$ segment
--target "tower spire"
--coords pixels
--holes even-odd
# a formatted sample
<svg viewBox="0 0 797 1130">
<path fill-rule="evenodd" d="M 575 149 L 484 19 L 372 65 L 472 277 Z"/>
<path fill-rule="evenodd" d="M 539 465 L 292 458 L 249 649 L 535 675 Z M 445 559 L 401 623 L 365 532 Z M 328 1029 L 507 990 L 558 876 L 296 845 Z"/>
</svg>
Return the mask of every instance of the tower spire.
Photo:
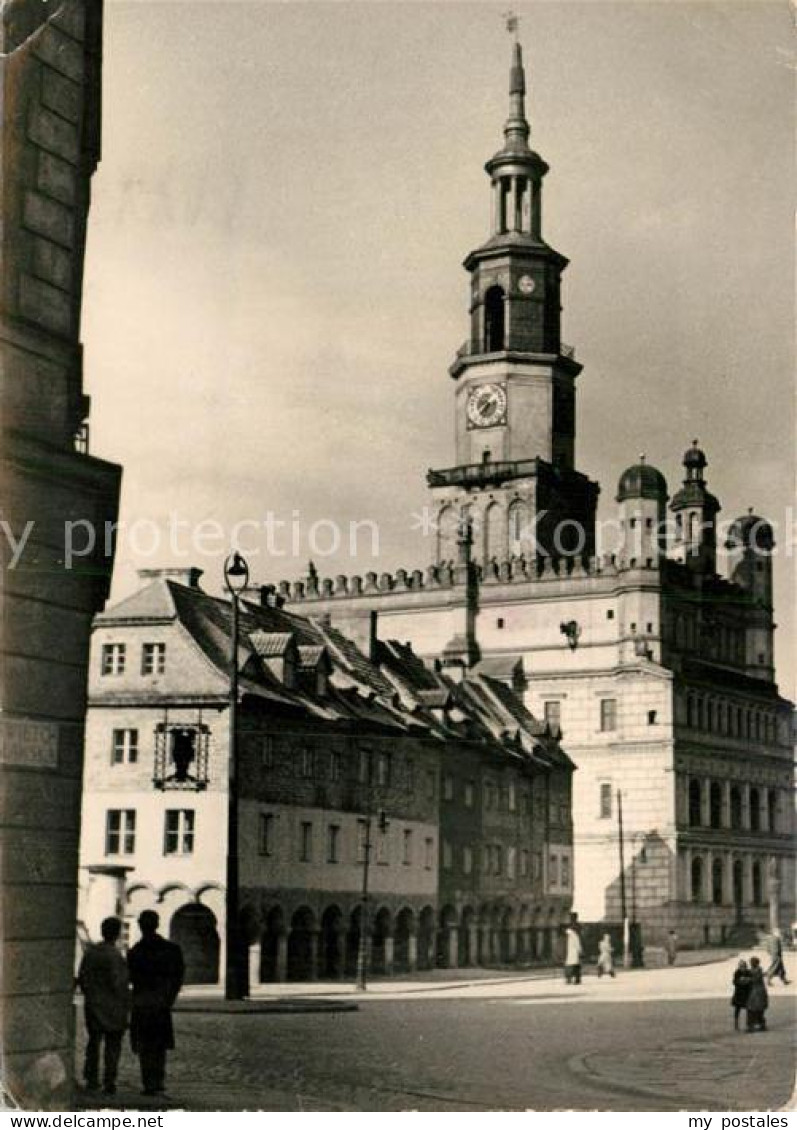
<svg viewBox="0 0 797 1130">
<path fill-rule="evenodd" d="M 504 127 L 507 150 L 527 150 L 530 127 L 526 117 L 525 104 L 526 84 L 521 45 L 517 39 L 513 42 L 513 49 L 509 88 L 510 100 L 509 116 Z"/>
</svg>

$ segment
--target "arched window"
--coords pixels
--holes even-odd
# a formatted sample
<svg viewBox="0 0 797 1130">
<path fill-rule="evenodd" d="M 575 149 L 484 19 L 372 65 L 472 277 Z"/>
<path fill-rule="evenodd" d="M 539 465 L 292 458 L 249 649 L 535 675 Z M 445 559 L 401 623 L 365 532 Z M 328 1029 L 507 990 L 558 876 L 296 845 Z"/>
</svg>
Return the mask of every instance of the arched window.
<svg viewBox="0 0 797 1130">
<path fill-rule="evenodd" d="M 693 695 L 687 695 L 687 725 L 693 728 L 696 724 L 696 720 L 695 701 Z"/>
<path fill-rule="evenodd" d="M 453 506 L 446 506 L 439 512 L 437 521 L 438 533 L 438 563 L 441 564 L 454 559 L 456 554 L 457 518 Z"/>
<path fill-rule="evenodd" d="M 698 902 L 703 900 L 703 859 L 699 856 L 692 858 L 691 869 L 691 895 L 692 901 Z"/>
<path fill-rule="evenodd" d="M 493 286 L 488 289 L 485 295 L 484 306 L 484 344 L 485 352 L 493 352 L 502 351 L 505 347 L 505 322 L 504 291 L 500 286 Z"/>
<path fill-rule="evenodd" d="M 706 726 L 709 731 L 713 731 L 715 727 L 715 706 L 712 699 L 708 699 L 706 706 Z"/>
<path fill-rule="evenodd" d="M 514 501 L 509 508 L 508 515 L 509 549 L 510 553 L 521 554 L 523 542 L 527 540 L 529 535 L 529 511 L 527 505 L 520 501 Z"/>
<path fill-rule="evenodd" d="M 737 859 L 733 865 L 733 903 L 739 909 L 744 903 L 744 883 L 743 864 L 741 860 Z"/>
<path fill-rule="evenodd" d="M 760 862 L 757 861 L 752 864 L 752 895 L 754 905 L 761 905 L 763 901 L 762 870 Z"/>
<path fill-rule="evenodd" d="M 721 905 L 723 901 L 723 861 L 720 859 L 714 859 L 712 866 L 712 902 L 716 905 Z"/>
<path fill-rule="evenodd" d="M 738 785 L 733 785 L 730 790 L 730 813 L 731 827 L 735 829 L 741 828 L 742 822 L 742 797 L 741 790 Z"/>
<path fill-rule="evenodd" d="M 709 795 L 710 805 L 710 828 L 721 828 L 722 806 L 722 796 L 721 787 L 718 782 L 711 782 Z"/>
<path fill-rule="evenodd" d="M 484 517 L 484 553 L 485 561 L 489 561 L 492 557 L 496 557 L 500 562 L 504 555 L 505 544 L 502 535 L 502 515 L 500 506 L 496 503 L 490 503 L 486 509 Z"/>
<path fill-rule="evenodd" d="M 698 696 L 696 700 L 697 719 L 696 722 L 697 728 L 701 730 L 704 729 L 704 719 L 705 715 L 704 710 L 704 701 L 702 697 Z"/>
<path fill-rule="evenodd" d="M 752 787 L 750 790 L 750 827 L 752 831 L 760 831 L 761 823 L 760 817 L 761 813 L 760 802 L 760 794 L 758 788 Z"/>
<path fill-rule="evenodd" d="M 689 782 L 689 825 L 698 827 L 701 823 L 701 787 L 699 779 L 691 778 Z"/>
</svg>

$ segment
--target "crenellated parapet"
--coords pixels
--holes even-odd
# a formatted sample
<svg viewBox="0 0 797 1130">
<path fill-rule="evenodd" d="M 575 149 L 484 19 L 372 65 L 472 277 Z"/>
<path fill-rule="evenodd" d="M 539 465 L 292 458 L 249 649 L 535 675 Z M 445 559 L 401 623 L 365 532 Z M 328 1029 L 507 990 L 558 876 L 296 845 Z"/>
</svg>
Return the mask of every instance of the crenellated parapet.
<svg viewBox="0 0 797 1130">
<path fill-rule="evenodd" d="M 397 569 L 394 573 L 370 571 L 363 575 L 338 575 L 326 578 L 311 574 L 300 580 L 281 580 L 275 592 L 282 602 L 294 604 L 299 602 L 320 601 L 393 593 L 425 592 L 465 587 L 467 579 L 466 571 L 452 560 L 420 570 Z M 596 557 L 556 558 L 541 556 L 532 559 L 516 556 L 500 561 L 493 559 L 484 565 L 474 565 L 479 584 L 485 586 L 508 584 L 541 583 L 615 576 L 630 569 L 658 572 L 660 564 L 652 558 L 642 561 L 607 555 L 602 560 Z"/>
</svg>

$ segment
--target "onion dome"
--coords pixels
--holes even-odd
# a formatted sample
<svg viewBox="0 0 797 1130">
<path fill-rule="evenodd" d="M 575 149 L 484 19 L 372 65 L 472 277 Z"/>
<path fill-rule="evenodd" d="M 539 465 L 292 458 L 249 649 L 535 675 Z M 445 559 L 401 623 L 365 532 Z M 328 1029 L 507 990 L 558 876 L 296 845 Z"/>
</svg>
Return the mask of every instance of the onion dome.
<svg viewBox="0 0 797 1130">
<path fill-rule="evenodd" d="M 667 485 L 663 474 L 653 466 L 647 463 L 644 455 L 640 455 L 639 462 L 626 469 L 621 476 L 618 484 L 617 501 L 622 502 L 629 499 L 642 498 L 657 500 L 667 500 Z"/>
<path fill-rule="evenodd" d="M 733 549 L 743 547 L 749 547 L 760 551 L 769 552 L 774 546 L 774 533 L 771 524 L 764 518 L 755 514 L 751 507 L 746 514 L 735 519 L 729 528 L 726 544 L 726 549 Z"/>
</svg>

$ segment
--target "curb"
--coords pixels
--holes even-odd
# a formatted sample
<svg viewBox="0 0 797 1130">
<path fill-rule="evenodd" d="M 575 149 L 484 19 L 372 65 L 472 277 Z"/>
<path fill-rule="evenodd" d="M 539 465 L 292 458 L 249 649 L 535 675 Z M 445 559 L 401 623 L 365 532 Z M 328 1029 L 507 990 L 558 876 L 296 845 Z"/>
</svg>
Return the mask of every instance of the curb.
<svg viewBox="0 0 797 1130">
<path fill-rule="evenodd" d="M 195 998 L 182 1001 L 174 1006 L 173 1012 L 185 1014 L 235 1014 L 240 1015 L 263 1014 L 299 1014 L 357 1012 L 360 1006 L 354 1001 L 332 1000 L 328 998 L 308 999 L 265 1000 L 260 1002 L 255 1000 L 231 1001 Z"/>
</svg>

